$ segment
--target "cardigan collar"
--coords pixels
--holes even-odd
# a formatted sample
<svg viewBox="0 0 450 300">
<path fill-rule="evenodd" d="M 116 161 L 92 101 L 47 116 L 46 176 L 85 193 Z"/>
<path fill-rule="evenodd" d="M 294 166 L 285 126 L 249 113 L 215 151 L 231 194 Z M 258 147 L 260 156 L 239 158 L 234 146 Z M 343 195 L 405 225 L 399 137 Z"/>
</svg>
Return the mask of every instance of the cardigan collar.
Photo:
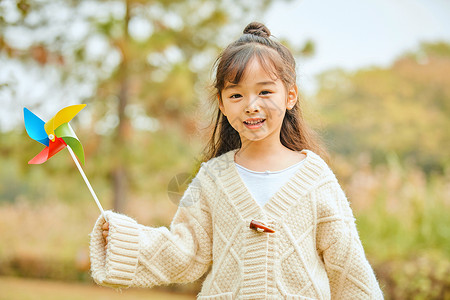
<svg viewBox="0 0 450 300">
<path fill-rule="evenodd" d="M 234 160 L 234 156 L 238 149 L 234 149 L 227 152 L 216 158 L 211 162 L 219 181 L 243 219 L 258 218 L 266 219 L 269 217 L 274 220 L 278 220 L 294 206 L 312 189 L 317 182 L 320 176 L 328 166 L 318 155 L 311 151 L 305 149 L 300 152 L 306 155 L 304 163 L 296 173 L 261 207 L 252 196 L 240 176 L 236 167 Z"/>
</svg>

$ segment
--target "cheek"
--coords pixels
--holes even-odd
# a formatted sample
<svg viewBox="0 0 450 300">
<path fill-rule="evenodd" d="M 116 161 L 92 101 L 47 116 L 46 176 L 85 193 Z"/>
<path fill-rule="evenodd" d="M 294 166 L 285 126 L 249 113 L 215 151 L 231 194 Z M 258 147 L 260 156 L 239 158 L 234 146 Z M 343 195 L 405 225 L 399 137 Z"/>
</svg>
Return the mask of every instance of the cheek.
<svg viewBox="0 0 450 300">
<path fill-rule="evenodd" d="M 228 121 L 230 124 L 236 131 L 241 132 L 244 127 L 240 115 L 232 112 L 229 112 L 229 113 L 227 116 Z"/>
<path fill-rule="evenodd" d="M 242 127 L 242 122 L 239 117 L 235 116 L 229 116 L 228 120 L 231 125 L 235 130 L 239 131 Z"/>
<path fill-rule="evenodd" d="M 285 103 L 283 103 L 276 99 L 271 99 L 268 101 L 264 102 L 264 108 L 270 116 L 275 117 L 281 117 L 284 115 L 285 111 Z"/>
</svg>

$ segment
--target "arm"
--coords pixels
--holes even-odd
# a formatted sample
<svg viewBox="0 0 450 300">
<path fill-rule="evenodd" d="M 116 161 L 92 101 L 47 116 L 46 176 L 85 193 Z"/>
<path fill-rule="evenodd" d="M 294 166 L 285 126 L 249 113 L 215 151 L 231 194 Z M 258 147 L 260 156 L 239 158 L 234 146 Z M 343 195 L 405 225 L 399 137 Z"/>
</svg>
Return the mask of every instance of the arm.
<svg viewBox="0 0 450 300">
<path fill-rule="evenodd" d="M 373 271 L 365 256 L 364 250 L 357 231 L 353 214 L 348 201 L 342 189 L 335 179 L 322 187 L 317 198 L 317 247 L 319 254 L 323 259 L 329 280 L 332 299 L 383 299 L 383 296 Z"/>
<path fill-rule="evenodd" d="M 105 242 L 102 235 L 102 226 L 105 221 L 103 217 L 99 217 L 91 234 L 91 242 L 90 247 L 92 276 L 98 284 L 113 287 L 149 287 L 166 284 L 191 282 L 199 278 L 207 271 L 212 259 L 212 228 L 210 212 L 206 197 L 206 191 L 202 189 L 196 190 L 191 183 L 179 203 L 189 203 L 179 207 L 170 225 L 170 230 L 165 227 L 154 228 L 141 225 L 131 218 L 110 211 L 106 212 L 109 225 L 109 231 L 107 247 L 105 252 Z"/>
</svg>

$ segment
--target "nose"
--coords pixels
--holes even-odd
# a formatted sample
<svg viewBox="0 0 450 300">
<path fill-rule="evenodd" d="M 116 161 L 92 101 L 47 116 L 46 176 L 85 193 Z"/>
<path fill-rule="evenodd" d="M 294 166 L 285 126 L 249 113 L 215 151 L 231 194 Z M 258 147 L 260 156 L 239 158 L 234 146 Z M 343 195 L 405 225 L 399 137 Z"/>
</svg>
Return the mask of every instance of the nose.
<svg viewBox="0 0 450 300">
<path fill-rule="evenodd" d="M 258 101 L 253 101 L 255 100 L 251 101 L 250 101 L 247 107 L 245 108 L 245 112 L 248 113 L 255 112 L 259 112 L 260 110 L 258 104 L 256 102 Z"/>
</svg>

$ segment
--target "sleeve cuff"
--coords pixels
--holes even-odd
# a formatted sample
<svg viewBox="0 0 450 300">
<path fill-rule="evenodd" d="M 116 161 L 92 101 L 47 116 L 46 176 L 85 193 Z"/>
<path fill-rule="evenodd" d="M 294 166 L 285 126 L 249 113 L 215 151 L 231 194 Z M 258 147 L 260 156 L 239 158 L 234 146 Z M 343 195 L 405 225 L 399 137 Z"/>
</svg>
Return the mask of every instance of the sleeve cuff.
<svg viewBox="0 0 450 300">
<path fill-rule="evenodd" d="M 114 287 L 129 287 L 131 284 L 136 272 L 138 262 L 139 240 L 139 226 L 136 221 L 124 215 L 110 211 L 106 211 L 105 214 L 109 224 L 108 245 L 106 251 L 104 240 L 102 234 L 102 225 L 106 222 L 101 214 L 98 219 L 91 234 L 90 247 L 91 269 L 92 277 L 97 284 Z"/>
</svg>

